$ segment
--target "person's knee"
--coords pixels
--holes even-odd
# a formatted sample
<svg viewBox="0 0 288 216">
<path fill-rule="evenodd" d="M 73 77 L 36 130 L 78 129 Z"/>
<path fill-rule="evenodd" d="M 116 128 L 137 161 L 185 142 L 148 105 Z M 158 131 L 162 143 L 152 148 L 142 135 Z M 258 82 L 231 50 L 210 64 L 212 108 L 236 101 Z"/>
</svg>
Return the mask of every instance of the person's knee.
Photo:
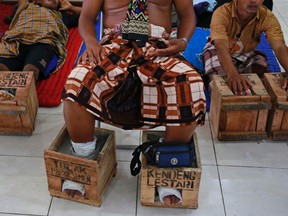
<svg viewBox="0 0 288 216">
<path fill-rule="evenodd" d="M 37 81 L 39 76 L 40 71 L 39 68 L 38 68 L 35 66 L 31 64 L 28 64 L 24 66 L 23 71 L 33 71 L 34 72 L 34 76 L 36 82 Z"/>
<path fill-rule="evenodd" d="M 1 63 L 0 64 L 0 71 L 10 71 L 10 69 L 5 65 Z"/>
</svg>

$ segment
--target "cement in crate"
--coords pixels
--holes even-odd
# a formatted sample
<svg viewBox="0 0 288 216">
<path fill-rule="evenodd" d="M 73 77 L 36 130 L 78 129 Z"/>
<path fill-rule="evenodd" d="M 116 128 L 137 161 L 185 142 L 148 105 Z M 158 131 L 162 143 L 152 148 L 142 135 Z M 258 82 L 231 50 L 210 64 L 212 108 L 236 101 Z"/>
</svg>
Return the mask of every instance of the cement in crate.
<svg viewBox="0 0 288 216">
<path fill-rule="evenodd" d="M 100 134 L 102 135 L 97 135 L 96 148 L 89 156 L 85 157 L 85 158 L 90 160 L 94 160 L 97 158 L 108 138 L 109 134 L 105 135 L 106 134 Z M 75 156 L 75 153 L 73 151 L 70 136 L 65 136 L 61 144 L 61 145 L 58 146 L 55 151 L 58 152 L 65 154 L 71 155 Z M 77 157 L 79 157 L 78 155 Z"/>
</svg>

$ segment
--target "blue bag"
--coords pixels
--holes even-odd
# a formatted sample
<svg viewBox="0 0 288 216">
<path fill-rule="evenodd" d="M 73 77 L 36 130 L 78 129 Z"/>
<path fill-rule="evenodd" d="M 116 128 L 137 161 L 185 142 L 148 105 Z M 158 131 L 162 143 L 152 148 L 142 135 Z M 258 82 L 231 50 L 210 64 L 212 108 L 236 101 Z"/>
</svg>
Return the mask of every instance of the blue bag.
<svg viewBox="0 0 288 216">
<path fill-rule="evenodd" d="M 192 146 L 188 144 L 180 144 L 182 145 L 177 144 L 173 144 L 169 145 L 165 144 L 166 145 L 158 145 L 155 149 L 155 165 L 158 167 L 190 167 L 192 163 Z"/>
<path fill-rule="evenodd" d="M 171 167 L 197 167 L 196 157 L 195 150 L 194 142 L 192 141 L 188 143 L 183 144 L 175 143 L 161 143 L 157 141 L 148 141 L 137 147 L 132 154 L 133 156 L 131 161 L 130 166 L 131 175 L 135 176 L 140 173 L 141 167 L 141 162 L 139 158 L 142 151 L 147 160 L 147 164 L 162 168 Z"/>
</svg>

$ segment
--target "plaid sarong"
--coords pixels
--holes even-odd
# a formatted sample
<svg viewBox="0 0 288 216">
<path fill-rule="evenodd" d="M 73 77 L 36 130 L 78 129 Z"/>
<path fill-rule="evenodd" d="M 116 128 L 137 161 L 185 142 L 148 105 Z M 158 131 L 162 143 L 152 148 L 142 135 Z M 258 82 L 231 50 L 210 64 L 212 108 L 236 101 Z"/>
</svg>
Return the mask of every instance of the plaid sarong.
<svg viewBox="0 0 288 216">
<path fill-rule="evenodd" d="M 41 7 L 32 3 L 29 3 L 20 5 L 11 24 L 8 29 L 5 33 L 2 39 L 0 46 L 0 56 L 10 58 L 19 55 L 19 43 L 29 45 L 37 43 L 41 43 L 50 44 L 53 48 L 58 57 L 58 64 L 56 70 L 63 64 L 66 57 L 66 43 L 68 39 L 68 31 L 63 22 L 61 14 L 59 11 L 48 9 L 44 7 Z"/>
<path fill-rule="evenodd" d="M 67 80 L 63 94 L 63 99 L 67 100 L 76 101 L 84 107 L 95 116 L 97 120 L 126 129 L 147 128 L 151 128 L 162 125 L 165 126 L 185 126 L 191 124 L 194 120 L 203 125 L 205 120 L 206 104 L 203 83 L 201 77 L 198 73 L 185 59 L 180 53 L 176 55 L 168 57 L 153 57 L 149 56 L 150 50 L 167 47 L 163 41 L 154 38 L 145 43 L 145 46 L 138 47 L 136 42 L 122 39 L 120 35 L 113 33 L 107 39 L 106 35 L 104 46 L 108 54 L 106 58 L 102 60 L 101 64 L 93 66 L 80 64 L 75 67 L 70 74 Z"/>
<path fill-rule="evenodd" d="M 264 74 L 264 73 L 268 72 L 268 62 L 266 57 L 265 54 L 257 50 L 254 51 L 246 53 L 237 53 L 231 54 L 231 55 L 233 62 L 239 73 L 257 73 L 260 78 L 262 78 Z M 219 60 L 218 57 L 216 47 L 210 42 L 208 42 L 205 46 L 202 53 L 204 66 L 205 78 L 206 78 L 208 83 L 213 80 L 213 78 L 212 80 L 213 75 L 226 75 L 226 73 L 221 65 Z"/>
</svg>

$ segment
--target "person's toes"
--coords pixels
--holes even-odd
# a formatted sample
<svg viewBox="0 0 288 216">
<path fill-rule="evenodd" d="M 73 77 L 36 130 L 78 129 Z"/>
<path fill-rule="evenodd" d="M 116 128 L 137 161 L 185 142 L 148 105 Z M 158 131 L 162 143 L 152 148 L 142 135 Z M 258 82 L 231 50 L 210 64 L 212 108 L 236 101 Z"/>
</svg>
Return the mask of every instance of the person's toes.
<svg viewBox="0 0 288 216">
<path fill-rule="evenodd" d="M 163 198 L 163 203 L 167 205 L 170 205 L 171 203 L 171 196 L 169 195 L 164 197 Z"/>
<path fill-rule="evenodd" d="M 157 187 L 157 190 L 159 197 L 160 202 L 167 204 L 173 204 L 182 203 L 182 199 L 181 192 L 178 190 L 174 188 L 160 187 L 161 186 Z"/>
<path fill-rule="evenodd" d="M 178 203 L 179 201 L 179 199 L 175 196 L 171 195 L 170 197 L 171 201 L 170 201 L 172 205 L 174 205 Z"/>
<path fill-rule="evenodd" d="M 81 197 L 82 195 L 82 193 L 78 191 L 74 190 L 66 189 L 64 190 L 63 190 L 69 197 L 74 198 Z"/>
</svg>

